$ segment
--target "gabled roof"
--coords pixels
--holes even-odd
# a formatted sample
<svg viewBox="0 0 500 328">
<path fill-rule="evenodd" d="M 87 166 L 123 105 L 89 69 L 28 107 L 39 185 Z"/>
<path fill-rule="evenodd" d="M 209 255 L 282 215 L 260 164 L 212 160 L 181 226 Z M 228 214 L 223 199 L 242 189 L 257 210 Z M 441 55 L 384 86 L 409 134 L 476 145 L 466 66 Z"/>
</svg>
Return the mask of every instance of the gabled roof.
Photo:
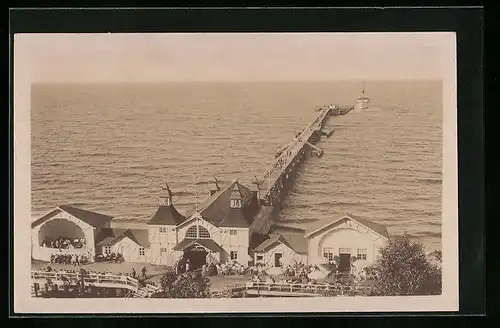
<svg viewBox="0 0 500 328">
<path fill-rule="evenodd" d="M 175 245 L 173 249 L 177 251 L 182 251 L 192 246 L 197 244 L 201 246 L 214 252 L 220 252 L 224 251 L 222 247 L 214 241 L 211 239 L 191 239 L 185 238 L 180 242 L 176 245 Z"/>
<path fill-rule="evenodd" d="M 167 206 L 159 206 L 156 212 L 151 220 L 146 223 L 149 225 L 173 225 L 175 226 L 185 221 L 186 217 L 181 214 L 177 211 L 173 205 Z"/>
<path fill-rule="evenodd" d="M 291 233 L 304 235 L 305 233 L 305 229 L 300 228 L 296 227 L 286 226 L 273 223 L 270 229 L 271 232 L 276 232 L 286 234 L 291 234 Z"/>
<path fill-rule="evenodd" d="M 252 191 L 246 187 L 242 185 L 237 181 L 233 181 L 230 185 L 220 190 L 210 197 L 200 206 L 198 211 L 203 218 L 216 226 L 233 227 L 250 227 L 253 221 L 254 216 L 256 215 L 259 209 L 255 202 L 253 202 L 254 199 Z M 230 200 L 235 188 L 239 189 L 242 200 L 242 209 L 235 209 L 230 207 Z"/>
<path fill-rule="evenodd" d="M 243 209 L 237 208 L 230 208 L 226 214 L 223 219 L 219 224 L 219 227 L 227 227 L 242 228 L 246 228 L 250 226 L 249 222 L 248 222 L 243 213 Z"/>
<path fill-rule="evenodd" d="M 33 228 L 43 223 L 63 211 L 94 227 L 98 228 L 106 226 L 113 218 L 112 216 L 106 215 L 99 213 L 82 209 L 69 205 L 61 205 L 49 213 L 36 220 L 32 222 L 31 227 Z"/>
<path fill-rule="evenodd" d="M 308 244 L 306 239 L 303 234 L 294 233 L 290 234 L 283 233 L 272 233 L 269 238 L 256 247 L 253 251 L 260 252 L 264 252 L 276 244 L 281 243 L 285 245 L 291 249 L 296 253 L 301 254 L 308 254 Z"/>
<path fill-rule="evenodd" d="M 287 245 L 288 246 L 297 253 L 302 254 L 308 254 L 308 240 L 303 236 L 305 235 L 291 234 L 282 234 L 281 236 L 284 240 Z"/>
<path fill-rule="evenodd" d="M 263 252 L 269 248 L 279 241 L 280 236 L 278 235 L 270 235 L 269 238 L 264 241 L 253 250 L 256 252 Z"/>
<path fill-rule="evenodd" d="M 43 223 L 49 219 L 62 212 L 62 210 L 58 208 L 56 208 L 54 209 L 48 213 L 37 219 L 31 223 L 31 227 L 33 228 Z"/>
<path fill-rule="evenodd" d="M 321 231 L 334 226 L 347 219 L 357 222 L 375 233 L 387 238 L 389 237 L 388 232 L 386 227 L 380 224 L 374 222 L 365 218 L 364 218 L 347 213 L 345 215 L 336 221 L 330 222 L 322 226 L 307 233 L 304 237 L 309 237 Z"/>
<path fill-rule="evenodd" d="M 146 229 L 122 229 L 106 228 L 102 228 L 99 232 L 96 238 L 96 246 L 108 246 L 113 245 L 123 239 L 127 237 L 129 238 L 137 244 L 143 247 L 149 247 L 148 232 Z"/>
</svg>

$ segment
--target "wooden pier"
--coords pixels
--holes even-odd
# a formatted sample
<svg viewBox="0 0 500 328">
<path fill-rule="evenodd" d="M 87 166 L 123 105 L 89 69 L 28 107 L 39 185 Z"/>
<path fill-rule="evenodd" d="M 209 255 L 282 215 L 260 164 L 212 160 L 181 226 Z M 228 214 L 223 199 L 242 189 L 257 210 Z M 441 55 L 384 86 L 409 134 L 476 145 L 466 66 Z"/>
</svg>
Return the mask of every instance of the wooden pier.
<svg viewBox="0 0 500 328">
<path fill-rule="evenodd" d="M 258 185 L 259 197 L 263 206 L 279 206 L 286 196 L 287 184 L 295 175 L 297 169 L 306 157 L 310 154 L 314 154 L 321 157 L 324 151 L 313 144 L 323 135 L 328 137 L 332 134 L 332 130 L 324 130 L 324 127 L 330 116 L 345 115 L 354 108 L 352 107 L 332 105 L 320 108 L 314 120 L 307 126 L 287 145 L 280 150 L 277 154 L 275 162 L 265 175 Z"/>
</svg>

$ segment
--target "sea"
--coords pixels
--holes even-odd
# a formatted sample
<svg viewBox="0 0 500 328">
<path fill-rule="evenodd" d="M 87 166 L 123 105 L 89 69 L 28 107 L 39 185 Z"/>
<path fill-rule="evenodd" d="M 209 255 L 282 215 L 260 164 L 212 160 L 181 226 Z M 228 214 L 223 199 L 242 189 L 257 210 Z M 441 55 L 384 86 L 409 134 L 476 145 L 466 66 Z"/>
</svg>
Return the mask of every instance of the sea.
<svg viewBox="0 0 500 328">
<path fill-rule="evenodd" d="M 207 197 L 214 174 L 223 186 L 236 179 L 247 186 L 262 178 L 273 163 L 276 151 L 291 140 L 295 134 L 312 121 L 319 106 L 329 104 L 354 105 L 361 88 L 361 81 L 323 81 L 319 82 L 214 82 L 139 84 L 36 84 L 32 86 L 31 103 L 31 146 L 32 212 L 34 217 L 65 203 L 115 216 L 118 223 L 125 225 L 143 224 L 155 213 L 160 189 L 167 181 L 174 194 L 173 202 L 180 212 L 187 215 Z M 330 118 L 326 127 L 335 130 L 331 138 L 323 138 L 316 145 L 324 150 L 323 157 L 309 157 L 299 171 L 279 217 L 281 223 L 307 229 L 347 213 L 364 217 L 387 226 L 389 234 L 407 234 L 423 243 L 428 251 L 441 248 L 442 184 L 442 89 L 440 81 L 364 81 L 365 94 L 371 99 L 370 109 Z"/>
</svg>

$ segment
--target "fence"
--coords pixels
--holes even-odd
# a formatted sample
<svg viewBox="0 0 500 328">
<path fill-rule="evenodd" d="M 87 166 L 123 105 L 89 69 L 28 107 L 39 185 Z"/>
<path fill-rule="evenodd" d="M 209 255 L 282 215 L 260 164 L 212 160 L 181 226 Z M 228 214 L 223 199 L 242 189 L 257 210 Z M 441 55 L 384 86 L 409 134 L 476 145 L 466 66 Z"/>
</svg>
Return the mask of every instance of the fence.
<svg viewBox="0 0 500 328">
<path fill-rule="evenodd" d="M 327 293 L 331 293 L 335 295 L 358 294 L 366 291 L 368 287 L 354 286 L 342 286 L 326 284 L 312 284 L 290 283 L 278 283 L 256 282 L 249 282 L 245 284 L 229 284 L 225 286 L 225 291 L 236 292 L 242 292 L 264 294 L 262 295 L 276 293 L 293 295 L 294 294 L 300 294 L 323 295 Z"/>
</svg>

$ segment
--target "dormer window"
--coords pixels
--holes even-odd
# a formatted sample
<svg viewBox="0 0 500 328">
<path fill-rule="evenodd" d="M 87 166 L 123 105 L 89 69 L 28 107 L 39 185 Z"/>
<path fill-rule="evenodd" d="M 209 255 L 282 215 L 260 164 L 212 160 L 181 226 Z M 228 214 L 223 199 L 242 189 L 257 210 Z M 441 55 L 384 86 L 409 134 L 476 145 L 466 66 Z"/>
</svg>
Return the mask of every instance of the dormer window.
<svg viewBox="0 0 500 328">
<path fill-rule="evenodd" d="M 171 204 L 171 198 L 167 197 L 160 197 L 159 200 L 159 205 L 162 206 L 170 206 Z"/>
<path fill-rule="evenodd" d="M 231 208 L 241 208 L 242 206 L 241 199 L 231 199 Z"/>
<path fill-rule="evenodd" d="M 235 182 L 231 192 L 230 199 L 230 208 L 241 208 L 242 206 L 242 196 L 239 188 L 237 182 Z"/>
</svg>

